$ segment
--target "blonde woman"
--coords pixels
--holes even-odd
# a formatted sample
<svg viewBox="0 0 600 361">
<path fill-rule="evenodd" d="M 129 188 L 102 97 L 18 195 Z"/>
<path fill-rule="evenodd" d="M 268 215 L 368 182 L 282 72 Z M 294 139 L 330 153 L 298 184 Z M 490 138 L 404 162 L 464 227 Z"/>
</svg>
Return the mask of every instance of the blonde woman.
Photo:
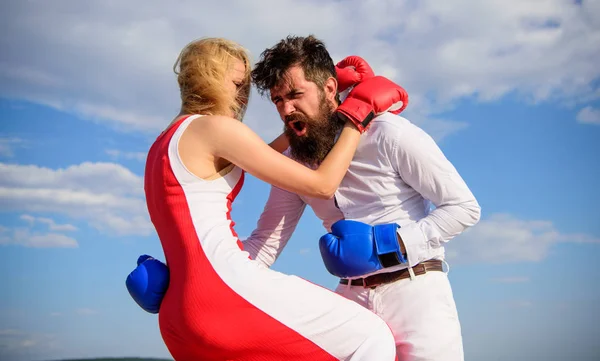
<svg viewBox="0 0 600 361">
<path fill-rule="evenodd" d="M 292 192 L 322 198 L 331 198 L 346 172 L 358 143 L 361 129 L 368 123 L 367 113 L 379 110 L 374 106 L 365 114 L 359 109 L 346 109 L 346 113 L 359 114 L 346 122 L 336 144 L 316 170 L 310 169 L 281 154 L 288 144 L 283 134 L 269 146 L 241 121 L 247 104 L 250 88 L 250 62 L 247 52 L 239 45 L 226 39 L 208 38 L 192 42 L 183 49 L 175 65 L 182 100 L 181 111 L 155 141 L 148 154 L 145 175 L 145 190 L 149 214 L 159 236 L 170 272 L 169 286 L 160 306 L 159 327 L 165 343 L 175 360 L 244 360 L 279 361 L 370 360 L 387 361 L 396 360 L 394 338 L 389 328 L 380 318 L 353 302 L 298 277 L 286 275 L 266 268 L 249 258 L 238 239 L 230 213 L 232 205 L 243 184 L 245 172 L 273 185 Z M 322 89 L 308 89 L 303 96 L 315 96 L 323 90 L 328 100 L 337 96 L 337 80 L 331 76 Z"/>
</svg>

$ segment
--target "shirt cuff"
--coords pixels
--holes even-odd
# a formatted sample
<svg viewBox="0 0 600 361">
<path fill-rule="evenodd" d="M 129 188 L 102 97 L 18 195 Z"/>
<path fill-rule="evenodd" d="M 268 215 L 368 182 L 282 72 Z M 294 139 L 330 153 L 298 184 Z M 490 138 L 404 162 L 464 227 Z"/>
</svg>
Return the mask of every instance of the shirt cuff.
<svg viewBox="0 0 600 361">
<path fill-rule="evenodd" d="M 428 243 L 423 233 L 420 229 L 417 223 L 414 223 L 398 228 L 397 232 L 401 239 L 405 247 L 409 267 L 412 267 L 425 260 L 424 258 L 428 251 Z"/>
</svg>

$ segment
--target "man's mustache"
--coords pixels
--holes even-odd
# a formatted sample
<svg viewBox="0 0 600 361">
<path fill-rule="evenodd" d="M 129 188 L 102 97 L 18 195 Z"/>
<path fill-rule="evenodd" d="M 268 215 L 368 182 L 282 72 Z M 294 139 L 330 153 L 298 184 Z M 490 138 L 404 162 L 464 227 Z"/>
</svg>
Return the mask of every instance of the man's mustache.
<svg viewBox="0 0 600 361">
<path fill-rule="evenodd" d="M 306 122 L 307 118 L 307 117 L 301 114 L 297 113 L 293 113 L 284 117 L 284 120 L 287 125 L 289 123 L 298 120 Z"/>
</svg>

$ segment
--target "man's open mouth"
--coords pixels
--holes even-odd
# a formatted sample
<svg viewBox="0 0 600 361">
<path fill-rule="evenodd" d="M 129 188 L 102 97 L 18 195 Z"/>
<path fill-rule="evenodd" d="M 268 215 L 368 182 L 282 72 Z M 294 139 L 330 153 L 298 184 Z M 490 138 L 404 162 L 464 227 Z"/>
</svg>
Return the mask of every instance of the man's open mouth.
<svg viewBox="0 0 600 361">
<path fill-rule="evenodd" d="M 289 127 L 294 130 L 297 136 L 303 136 L 306 134 L 307 130 L 307 125 L 305 122 L 298 120 L 293 120 L 288 123 L 288 127 Z"/>
</svg>

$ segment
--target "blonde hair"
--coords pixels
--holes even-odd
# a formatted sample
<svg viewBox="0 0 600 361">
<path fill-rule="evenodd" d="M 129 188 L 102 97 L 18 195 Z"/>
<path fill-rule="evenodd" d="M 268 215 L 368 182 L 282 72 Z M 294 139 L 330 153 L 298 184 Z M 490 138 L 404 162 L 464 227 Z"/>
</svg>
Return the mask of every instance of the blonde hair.
<svg viewBox="0 0 600 361">
<path fill-rule="evenodd" d="M 179 55 L 173 68 L 179 85 L 182 104 L 182 111 L 187 114 L 233 115 L 241 120 L 249 97 L 251 81 L 250 74 L 251 69 L 248 51 L 240 45 L 230 40 L 219 38 L 203 38 L 192 42 L 185 46 Z M 224 79 L 227 73 L 232 70 L 236 59 L 243 61 L 245 68 L 244 83 L 239 87 L 236 95 L 232 96 L 225 88 Z"/>
</svg>

